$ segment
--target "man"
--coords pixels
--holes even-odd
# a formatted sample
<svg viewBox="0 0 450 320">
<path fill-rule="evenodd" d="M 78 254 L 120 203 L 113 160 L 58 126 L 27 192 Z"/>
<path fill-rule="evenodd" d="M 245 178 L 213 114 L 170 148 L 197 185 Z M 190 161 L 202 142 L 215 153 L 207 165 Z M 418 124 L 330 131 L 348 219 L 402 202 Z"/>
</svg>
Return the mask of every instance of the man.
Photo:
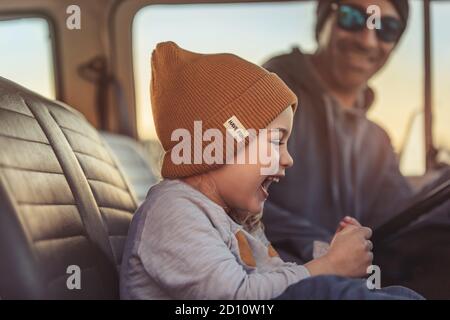
<svg viewBox="0 0 450 320">
<path fill-rule="evenodd" d="M 408 0 L 344 0 L 340 1 L 318 0 L 316 35 L 318 50 L 312 55 L 305 54 L 295 48 L 291 53 L 272 58 L 263 67 L 278 74 L 298 96 L 299 108 L 294 120 L 294 128 L 289 143 L 289 149 L 294 159 L 294 165 L 280 183 L 271 187 L 269 200 L 265 204 L 263 219 L 268 236 L 283 258 L 301 263 L 307 262 L 313 258 L 313 249 L 320 249 L 320 243 L 330 241 L 340 221 L 346 216 L 352 216 L 362 224 L 374 228 L 393 217 L 403 205 L 411 202 L 414 193 L 404 176 L 400 173 L 397 159 L 387 134 L 382 128 L 367 119 L 366 113 L 374 99 L 374 93 L 367 85 L 368 80 L 383 67 L 396 47 L 407 24 L 409 9 Z M 371 29 L 367 27 L 367 7 L 375 4 L 381 9 L 381 29 Z"/>
</svg>

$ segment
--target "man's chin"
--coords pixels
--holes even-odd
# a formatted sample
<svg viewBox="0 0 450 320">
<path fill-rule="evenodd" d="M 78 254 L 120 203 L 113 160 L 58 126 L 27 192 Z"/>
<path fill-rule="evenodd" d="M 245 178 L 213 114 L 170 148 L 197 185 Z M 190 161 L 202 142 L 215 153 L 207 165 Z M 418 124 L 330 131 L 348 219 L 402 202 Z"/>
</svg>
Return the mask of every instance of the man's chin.
<svg viewBox="0 0 450 320">
<path fill-rule="evenodd" d="M 359 73 L 350 72 L 353 74 L 348 74 L 348 73 L 344 76 L 339 76 L 338 81 L 339 87 L 346 91 L 353 91 L 365 86 L 367 82 L 370 77 L 368 77 Z"/>
</svg>

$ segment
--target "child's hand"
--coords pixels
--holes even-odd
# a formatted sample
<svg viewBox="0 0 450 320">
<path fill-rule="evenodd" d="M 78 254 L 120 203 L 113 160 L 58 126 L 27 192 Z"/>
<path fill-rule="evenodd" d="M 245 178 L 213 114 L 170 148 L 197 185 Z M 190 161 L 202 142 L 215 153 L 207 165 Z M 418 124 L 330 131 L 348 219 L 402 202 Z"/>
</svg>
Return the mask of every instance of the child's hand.
<svg viewBox="0 0 450 320">
<path fill-rule="evenodd" d="M 366 275 L 367 267 L 372 264 L 373 254 L 371 251 L 373 247 L 372 242 L 369 240 L 372 234 L 372 229 L 364 227 L 360 225 L 348 224 L 339 232 L 337 232 L 330 245 L 328 253 L 324 256 L 332 266 L 336 273 L 336 274 L 351 277 L 358 277 Z"/>
<path fill-rule="evenodd" d="M 341 231 L 337 232 L 330 245 L 328 253 L 321 257 L 310 262 L 305 265 L 312 275 L 327 274 L 332 274 L 350 277 L 360 277 L 366 275 L 367 267 L 372 264 L 373 256 L 371 251 L 373 246 L 370 240 L 372 233 L 371 229 L 362 226 L 355 220 L 342 227 Z M 356 221 L 357 225 L 353 222 Z"/>
<path fill-rule="evenodd" d="M 337 229 L 336 233 L 337 233 L 343 230 L 346 226 L 351 225 L 358 226 L 356 227 L 361 227 L 361 225 L 356 219 L 349 216 L 345 216 L 340 222 Z"/>
</svg>

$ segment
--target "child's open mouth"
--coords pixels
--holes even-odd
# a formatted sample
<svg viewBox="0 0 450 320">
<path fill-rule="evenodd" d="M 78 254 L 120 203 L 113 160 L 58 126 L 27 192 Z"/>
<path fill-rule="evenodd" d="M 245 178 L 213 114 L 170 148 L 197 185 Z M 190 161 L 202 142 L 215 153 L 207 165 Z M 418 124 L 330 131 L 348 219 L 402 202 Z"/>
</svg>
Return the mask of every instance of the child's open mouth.
<svg viewBox="0 0 450 320">
<path fill-rule="evenodd" d="M 265 199 L 266 198 L 269 196 L 268 189 L 272 182 L 278 183 L 279 181 L 279 177 L 275 176 L 269 176 L 263 181 L 260 187 L 263 193 Z"/>
</svg>

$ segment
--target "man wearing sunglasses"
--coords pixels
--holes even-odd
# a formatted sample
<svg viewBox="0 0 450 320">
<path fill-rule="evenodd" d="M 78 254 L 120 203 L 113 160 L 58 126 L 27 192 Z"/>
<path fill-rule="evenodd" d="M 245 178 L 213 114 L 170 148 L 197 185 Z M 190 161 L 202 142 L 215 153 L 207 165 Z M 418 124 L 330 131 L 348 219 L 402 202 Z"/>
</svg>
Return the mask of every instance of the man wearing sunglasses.
<svg viewBox="0 0 450 320">
<path fill-rule="evenodd" d="M 338 1 L 318 0 L 316 34 L 319 49 L 313 54 L 305 54 L 295 48 L 291 53 L 270 59 L 263 67 L 278 74 L 298 96 L 299 105 L 288 147 L 294 160 L 294 165 L 280 183 L 271 186 L 269 198 L 264 207 L 263 219 L 268 237 L 284 259 L 304 263 L 325 251 L 338 226 L 342 227 L 345 221 L 355 221 L 344 217 L 351 216 L 365 226 L 376 228 L 396 215 L 401 209 L 413 203 L 419 195 L 414 192 L 405 177 L 400 173 L 397 159 L 387 134 L 382 128 L 367 119 L 366 113 L 374 99 L 374 93 L 367 85 L 368 80 L 383 67 L 397 46 L 407 25 L 409 6 L 407 0 L 344 0 Z M 449 226 L 450 200 L 433 210 L 426 220 L 414 225 L 419 228 L 430 225 Z M 413 230 L 408 236 L 402 238 L 405 246 L 418 252 L 427 252 L 435 247 Z M 377 5 L 381 12 L 379 29 L 368 28 L 367 7 Z M 446 170 L 440 178 L 423 188 L 421 194 L 450 179 L 450 170 Z"/>
<path fill-rule="evenodd" d="M 303 263 L 312 259 L 315 245 L 330 241 L 340 221 L 346 216 L 352 216 L 365 226 L 376 227 L 393 216 L 398 207 L 411 199 L 413 193 L 406 179 L 400 173 L 397 160 L 386 132 L 366 117 L 366 113 L 374 99 L 374 93 L 367 85 L 368 80 L 383 67 L 396 47 L 407 25 L 409 6 L 407 0 L 344 0 L 338 1 L 318 0 L 316 34 L 318 49 L 313 55 L 305 54 L 296 48 L 290 53 L 270 59 L 264 67 L 280 76 L 298 96 L 299 108 L 294 120 L 294 128 L 288 144 L 295 163 L 283 181 L 271 187 L 270 197 L 265 206 L 263 218 L 269 238 L 277 248 L 283 258 Z M 381 13 L 379 29 L 368 28 L 367 8 L 372 5 L 379 6 Z"/>
</svg>

